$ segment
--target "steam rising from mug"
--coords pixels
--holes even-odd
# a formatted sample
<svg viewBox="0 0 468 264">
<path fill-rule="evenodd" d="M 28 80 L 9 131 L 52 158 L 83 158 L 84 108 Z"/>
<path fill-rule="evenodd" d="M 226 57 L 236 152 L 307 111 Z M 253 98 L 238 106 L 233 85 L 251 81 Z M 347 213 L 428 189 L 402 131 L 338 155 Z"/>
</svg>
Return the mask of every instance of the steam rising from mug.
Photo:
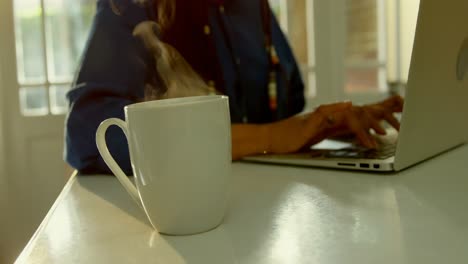
<svg viewBox="0 0 468 264">
<path fill-rule="evenodd" d="M 160 32 L 159 25 L 153 21 L 145 21 L 138 24 L 133 31 L 133 35 L 141 40 L 151 55 L 154 61 L 148 67 L 154 67 L 149 81 L 145 86 L 145 101 L 151 100 L 184 97 L 206 95 L 210 94 L 210 89 L 200 76 L 196 73 L 179 52 L 175 48 L 168 44 L 161 41 L 156 32 Z M 128 5 L 137 5 L 143 8 L 145 4 L 149 4 L 148 0 L 109 0 L 110 5 L 115 15 L 124 16 Z"/>
<path fill-rule="evenodd" d="M 148 84 L 145 88 L 145 100 L 150 100 L 192 96 L 209 95 L 209 90 L 207 85 L 202 79 L 192 68 L 177 50 L 170 45 L 161 41 L 156 34 L 159 30 L 158 24 L 152 21 L 143 21 L 134 28 L 133 35 L 141 39 L 145 46 L 153 57 L 155 64 L 156 71 L 159 77 L 156 87 Z"/>
</svg>

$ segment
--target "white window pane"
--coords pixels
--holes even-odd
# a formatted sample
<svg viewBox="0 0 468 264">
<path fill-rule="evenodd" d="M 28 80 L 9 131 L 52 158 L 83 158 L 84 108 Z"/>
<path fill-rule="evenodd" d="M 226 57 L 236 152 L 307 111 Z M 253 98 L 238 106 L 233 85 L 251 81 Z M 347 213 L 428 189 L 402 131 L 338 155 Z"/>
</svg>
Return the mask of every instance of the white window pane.
<svg viewBox="0 0 468 264">
<path fill-rule="evenodd" d="M 378 80 L 378 68 L 364 69 L 352 69 L 348 68 L 346 71 L 346 91 L 351 92 L 364 92 L 375 89 L 379 86 Z"/>
<path fill-rule="evenodd" d="M 307 98 L 311 98 L 315 97 L 317 93 L 316 86 L 316 73 L 314 67 L 305 65 L 302 65 L 301 70 L 301 74 L 303 81 L 305 87 L 304 94 Z"/>
<path fill-rule="evenodd" d="M 269 0 L 269 3 L 283 31 L 286 32 L 288 31 L 288 5 L 287 0 Z"/>
<path fill-rule="evenodd" d="M 269 0 L 270 5 L 282 28 L 289 42 L 301 72 L 305 86 L 305 95 L 308 97 L 312 97 L 316 95 L 315 74 L 313 69 L 315 64 L 314 37 L 313 12 L 313 0 L 296 0 L 292 1 L 282 0 Z"/>
<path fill-rule="evenodd" d="M 96 0 L 44 0 L 45 12 L 46 32 L 48 63 L 48 75 L 50 82 L 71 82 L 81 53 L 85 44 L 95 10 Z"/>
<path fill-rule="evenodd" d="M 316 93 L 315 86 L 315 75 L 314 68 L 315 62 L 314 45 L 313 13 L 312 4 L 313 6 L 313 0 L 296 0 L 294 1 L 287 1 L 287 19 L 288 17 L 287 26 L 288 26 L 287 37 L 294 54 L 297 62 L 302 71 L 302 75 L 305 86 L 305 95 L 308 97 L 314 97 Z"/>
<path fill-rule="evenodd" d="M 378 45 L 377 28 L 377 11 L 376 0 L 347 0 L 347 34 L 346 57 L 347 63 L 361 62 L 371 60 L 377 60 L 377 49 Z"/>
<path fill-rule="evenodd" d="M 18 68 L 18 80 L 20 84 L 33 83 L 41 83 L 45 82 L 44 55 L 42 32 L 42 12 L 40 2 L 40 0 L 14 0 L 14 9 L 16 41 L 17 62 Z"/>
<path fill-rule="evenodd" d="M 346 83 L 345 92 L 361 92 L 378 91 L 382 83 L 379 78 L 384 77 L 378 74 L 378 70 L 382 63 L 382 53 L 386 50 L 381 50 L 383 38 L 384 33 L 379 25 L 380 21 L 383 21 L 384 17 L 379 17 L 379 0 L 346 0 L 346 13 L 347 17 L 346 30 L 346 48 L 345 52 L 346 74 L 345 79 Z"/>
<path fill-rule="evenodd" d="M 307 75 L 308 77 L 308 78 L 306 77 L 304 81 L 306 84 L 306 89 L 305 93 L 306 97 L 311 98 L 315 97 L 317 94 L 316 80 L 316 76 L 315 72 L 311 72 Z"/>
<path fill-rule="evenodd" d="M 307 24 L 307 6 L 306 0 L 297 0 L 293 1 L 288 1 L 288 13 L 290 14 L 288 17 L 288 36 L 289 42 L 293 50 L 298 63 L 305 66 L 309 65 L 308 58 L 309 58 L 308 53 L 308 29 L 310 29 Z"/>
<path fill-rule="evenodd" d="M 22 87 L 20 90 L 20 103 L 21 111 L 24 115 L 29 116 L 48 115 L 48 102 L 47 89 L 44 87 L 27 87 L 29 88 Z"/>
<path fill-rule="evenodd" d="M 49 92 L 50 103 L 51 109 L 51 113 L 55 115 L 65 114 L 67 112 L 68 108 L 68 103 L 66 99 L 66 94 L 69 90 L 70 89 L 70 85 L 55 85 L 50 87 Z"/>
</svg>

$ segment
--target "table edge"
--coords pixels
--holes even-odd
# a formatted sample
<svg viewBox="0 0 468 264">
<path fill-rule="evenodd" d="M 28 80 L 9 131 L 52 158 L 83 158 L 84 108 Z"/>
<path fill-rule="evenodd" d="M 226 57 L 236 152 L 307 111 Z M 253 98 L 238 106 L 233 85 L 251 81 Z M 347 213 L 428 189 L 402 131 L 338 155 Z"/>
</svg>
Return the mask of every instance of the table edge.
<svg viewBox="0 0 468 264">
<path fill-rule="evenodd" d="M 63 199 L 69 192 L 73 184 L 76 180 L 78 173 L 76 169 L 72 174 L 60 193 L 57 197 L 53 204 L 42 221 L 24 248 L 21 252 L 16 259 L 14 263 L 22 263 L 26 260 L 23 259 L 26 258 L 32 250 L 32 246 L 36 239 L 46 226 L 52 216 L 54 212 L 58 207 Z"/>
</svg>

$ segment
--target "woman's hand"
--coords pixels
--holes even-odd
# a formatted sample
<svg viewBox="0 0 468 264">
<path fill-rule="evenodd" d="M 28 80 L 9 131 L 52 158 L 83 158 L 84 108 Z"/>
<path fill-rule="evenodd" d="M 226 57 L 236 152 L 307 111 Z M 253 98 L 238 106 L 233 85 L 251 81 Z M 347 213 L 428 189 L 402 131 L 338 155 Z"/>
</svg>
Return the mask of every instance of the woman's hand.
<svg viewBox="0 0 468 264">
<path fill-rule="evenodd" d="M 274 123 L 268 125 L 268 148 L 266 151 L 279 154 L 295 152 L 303 148 L 317 143 L 326 138 L 340 135 L 349 134 L 356 136 L 357 140 L 364 146 L 370 148 L 377 148 L 377 143 L 371 132 L 371 128 L 378 134 L 385 134 L 385 130 L 381 125 L 381 121 L 386 121 L 396 129 L 399 130 L 399 123 L 393 114 L 402 111 L 403 107 L 403 99 L 399 96 L 395 96 L 381 102 L 362 106 L 355 106 L 348 102 L 325 105 L 321 106 L 311 113 L 294 117 Z"/>
</svg>

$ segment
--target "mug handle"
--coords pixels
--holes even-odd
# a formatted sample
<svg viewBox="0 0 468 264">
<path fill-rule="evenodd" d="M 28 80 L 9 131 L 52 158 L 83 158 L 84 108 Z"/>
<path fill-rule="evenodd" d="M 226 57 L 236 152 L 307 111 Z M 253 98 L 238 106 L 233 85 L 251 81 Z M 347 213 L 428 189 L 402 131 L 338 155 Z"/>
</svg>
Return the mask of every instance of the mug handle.
<svg viewBox="0 0 468 264">
<path fill-rule="evenodd" d="M 103 159 L 110 169 L 115 175 L 120 182 L 126 190 L 139 206 L 143 208 L 139 195 L 137 188 L 135 186 L 129 179 L 114 159 L 108 149 L 106 140 L 105 136 L 107 131 L 110 126 L 116 125 L 122 129 L 128 141 L 128 128 L 127 124 L 123 120 L 116 118 L 111 118 L 102 122 L 99 126 L 96 133 L 96 141 L 97 147 Z"/>
</svg>

